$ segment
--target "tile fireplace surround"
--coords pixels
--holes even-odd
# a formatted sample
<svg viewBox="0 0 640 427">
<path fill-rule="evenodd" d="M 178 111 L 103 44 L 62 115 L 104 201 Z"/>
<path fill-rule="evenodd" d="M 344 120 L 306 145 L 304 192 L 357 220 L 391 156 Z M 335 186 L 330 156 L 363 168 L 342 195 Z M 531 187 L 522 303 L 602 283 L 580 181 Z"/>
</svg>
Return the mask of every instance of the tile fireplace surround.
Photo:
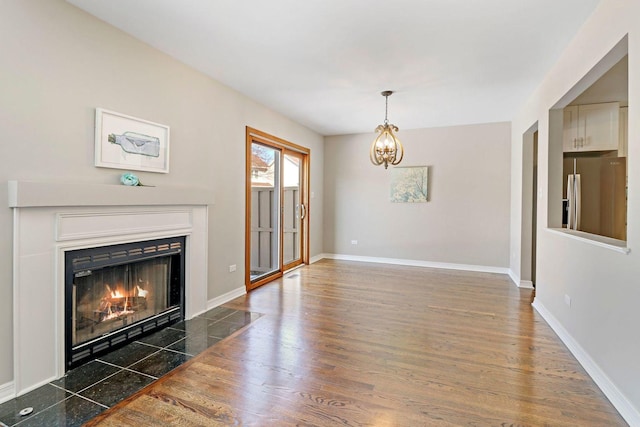
<svg viewBox="0 0 640 427">
<path fill-rule="evenodd" d="M 13 209 L 13 261 L 14 395 L 19 396 L 64 375 L 64 251 L 175 236 L 186 236 L 185 301 L 185 318 L 189 319 L 207 309 L 207 255 L 208 239 L 207 228 L 208 206 L 213 204 L 213 197 L 209 191 L 193 188 L 130 187 L 119 185 L 8 181 L 9 207 Z"/>
</svg>

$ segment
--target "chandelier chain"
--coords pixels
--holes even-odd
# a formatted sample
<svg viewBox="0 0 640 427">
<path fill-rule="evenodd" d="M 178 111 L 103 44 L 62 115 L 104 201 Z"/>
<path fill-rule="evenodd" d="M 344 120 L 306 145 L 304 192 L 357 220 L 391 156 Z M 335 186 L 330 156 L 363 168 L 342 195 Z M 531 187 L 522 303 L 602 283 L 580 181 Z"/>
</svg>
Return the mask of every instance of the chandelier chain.
<svg viewBox="0 0 640 427">
<path fill-rule="evenodd" d="M 388 124 L 388 117 L 387 119 L 388 113 L 388 99 L 389 95 L 385 95 L 385 118 L 384 123 L 387 124 Z"/>
</svg>

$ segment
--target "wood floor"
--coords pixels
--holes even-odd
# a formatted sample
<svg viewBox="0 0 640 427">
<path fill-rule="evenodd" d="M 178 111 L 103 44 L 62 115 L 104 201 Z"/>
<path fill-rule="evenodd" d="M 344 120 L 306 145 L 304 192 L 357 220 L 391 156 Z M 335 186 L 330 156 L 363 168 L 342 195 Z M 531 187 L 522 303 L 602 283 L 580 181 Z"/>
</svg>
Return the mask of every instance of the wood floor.
<svg viewBox="0 0 640 427">
<path fill-rule="evenodd" d="M 488 426 L 623 426 L 627 425 L 550 328 L 531 307 L 531 291 L 517 288 L 503 275 L 326 260 L 297 270 L 226 305 L 232 308 L 264 313 L 262 317 L 90 422 L 90 426 L 154 425 L 206 426 L 225 425 L 260 426 Z"/>
</svg>

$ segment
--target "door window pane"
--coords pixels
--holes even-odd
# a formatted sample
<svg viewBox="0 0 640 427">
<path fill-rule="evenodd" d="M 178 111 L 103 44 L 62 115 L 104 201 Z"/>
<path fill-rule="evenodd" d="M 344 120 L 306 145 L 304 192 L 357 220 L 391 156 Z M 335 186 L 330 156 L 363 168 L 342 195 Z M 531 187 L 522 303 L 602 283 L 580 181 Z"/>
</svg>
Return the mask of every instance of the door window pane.
<svg viewBox="0 0 640 427">
<path fill-rule="evenodd" d="M 280 152 L 276 149 L 259 144 L 253 142 L 252 147 L 251 170 L 251 242 L 250 272 L 252 281 L 277 271 L 279 271 L 279 234 L 280 176 Z"/>
<path fill-rule="evenodd" d="M 285 154 L 283 168 L 284 194 L 284 199 L 283 220 L 284 224 L 283 243 L 283 254 L 284 264 L 288 264 L 300 259 L 301 255 L 301 229 L 300 225 L 302 213 L 300 187 L 300 174 L 301 170 L 300 165 L 300 158 L 289 154 Z"/>
</svg>

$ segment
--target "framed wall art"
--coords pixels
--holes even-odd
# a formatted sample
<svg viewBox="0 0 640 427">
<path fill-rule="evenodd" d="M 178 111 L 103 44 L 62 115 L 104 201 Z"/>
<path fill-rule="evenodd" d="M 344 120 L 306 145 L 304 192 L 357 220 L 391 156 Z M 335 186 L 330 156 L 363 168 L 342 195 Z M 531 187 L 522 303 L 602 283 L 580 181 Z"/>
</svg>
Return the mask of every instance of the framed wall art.
<svg viewBox="0 0 640 427">
<path fill-rule="evenodd" d="M 164 125 L 106 110 L 96 107 L 95 150 L 95 167 L 101 167 L 163 173 L 169 173 L 169 126 Z"/>
<path fill-rule="evenodd" d="M 411 167 L 396 167 L 391 170 L 390 201 L 398 203 L 419 203 L 428 201 L 428 166 L 413 166 Z"/>
</svg>

